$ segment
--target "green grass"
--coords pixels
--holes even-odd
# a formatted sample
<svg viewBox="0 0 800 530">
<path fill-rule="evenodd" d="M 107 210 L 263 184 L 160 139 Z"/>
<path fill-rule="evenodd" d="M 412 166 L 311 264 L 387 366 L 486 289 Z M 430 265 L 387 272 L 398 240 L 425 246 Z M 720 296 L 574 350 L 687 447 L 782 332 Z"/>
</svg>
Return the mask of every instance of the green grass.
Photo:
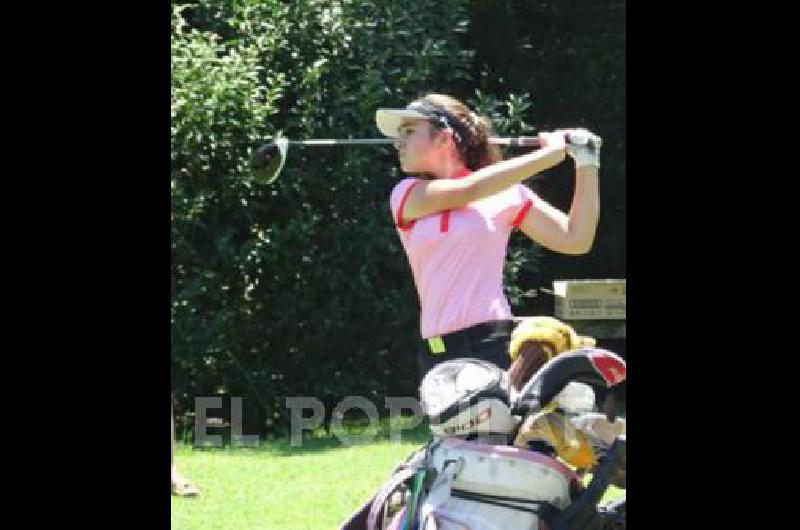
<svg viewBox="0 0 800 530">
<path fill-rule="evenodd" d="M 258 448 L 226 448 L 198 449 L 183 445 L 176 447 L 175 459 L 179 472 L 200 488 L 202 494 L 196 498 L 172 498 L 172 529 L 237 530 L 274 529 L 287 530 L 314 529 L 337 529 L 342 522 L 374 493 L 397 465 L 427 440 L 427 429 L 423 424 L 412 431 L 404 430 L 401 444 L 388 441 L 386 424 L 382 424 L 374 442 L 345 447 L 335 437 L 318 434 L 300 447 L 291 447 L 287 440 L 262 441 Z M 606 498 L 619 496 L 619 490 L 607 492 Z"/>
</svg>

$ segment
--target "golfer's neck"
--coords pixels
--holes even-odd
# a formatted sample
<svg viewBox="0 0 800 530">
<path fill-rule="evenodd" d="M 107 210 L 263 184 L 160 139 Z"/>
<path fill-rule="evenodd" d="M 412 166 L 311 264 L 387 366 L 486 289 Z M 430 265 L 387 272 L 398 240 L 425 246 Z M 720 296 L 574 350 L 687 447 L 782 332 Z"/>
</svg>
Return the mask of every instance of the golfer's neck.
<svg viewBox="0 0 800 530">
<path fill-rule="evenodd" d="M 441 159 L 443 160 L 432 174 L 438 179 L 451 179 L 456 177 L 463 173 L 466 169 L 465 165 L 460 159 L 454 158 Z"/>
</svg>

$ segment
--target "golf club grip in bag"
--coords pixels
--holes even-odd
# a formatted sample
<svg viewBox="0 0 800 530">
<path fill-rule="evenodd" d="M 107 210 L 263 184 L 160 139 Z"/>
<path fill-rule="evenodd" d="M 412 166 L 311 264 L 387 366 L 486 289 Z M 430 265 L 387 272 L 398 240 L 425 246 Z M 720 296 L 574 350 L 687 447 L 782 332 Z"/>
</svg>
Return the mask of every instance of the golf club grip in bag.
<svg viewBox="0 0 800 530">
<path fill-rule="evenodd" d="M 388 481 L 382 485 L 372 498 L 365 503 L 342 524 L 339 530 L 383 530 L 388 508 L 388 502 L 393 494 L 397 492 L 399 488 L 410 486 L 412 479 L 422 463 L 425 455 L 425 446 L 410 455 L 403 464 L 397 467 Z"/>
<path fill-rule="evenodd" d="M 552 401 L 567 384 L 573 381 L 610 388 L 624 381 L 626 376 L 626 366 L 625 361 L 612 352 L 598 348 L 585 348 L 559 355 L 543 365 L 523 388 L 512 404 L 512 415 L 523 416 L 538 412 Z"/>
</svg>

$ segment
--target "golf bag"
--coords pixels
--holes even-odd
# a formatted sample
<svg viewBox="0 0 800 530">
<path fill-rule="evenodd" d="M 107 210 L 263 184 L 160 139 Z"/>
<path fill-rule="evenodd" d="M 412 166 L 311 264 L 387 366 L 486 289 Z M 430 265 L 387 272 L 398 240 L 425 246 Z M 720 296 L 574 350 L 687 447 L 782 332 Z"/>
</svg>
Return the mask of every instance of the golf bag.
<svg viewBox="0 0 800 530">
<path fill-rule="evenodd" d="M 420 503 L 407 503 L 388 528 L 399 528 L 401 523 L 410 517 L 419 521 L 419 530 L 481 529 L 485 530 L 540 529 L 540 518 L 568 507 L 570 497 L 570 484 L 578 480 L 577 476 L 565 466 L 550 458 L 535 452 L 508 446 L 490 445 L 451 438 L 446 438 L 432 450 L 427 472 L 431 474 L 429 489 Z"/>
<path fill-rule="evenodd" d="M 576 382 L 612 388 L 625 379 L 625 362 L 613 353 L 595 348 L 584 348 L 552 358 L 539 369 L 521 391 L 509 397 L 507 375 L 493 364 L 473 359 L 459 359 L 439 364 L 426 375 L 420 387 L 421 404 L 429 422 L 433 438 L 399 467 L 381 490 L 342 526 L 342 530 L 477 530 L 538 529 L 563 530 L 624 528 L 624 504 L 605 509 L 596 506 L 610 484 L 624 484 L 625 464 L 625 435 L 617 436 L 610 444 L 590 432 L 573 436 L 572 422 L 564 422 L 563 429 L 541 428 L 541 421 L 566 408 L 571 396 L 564 393 L 567 387 L 580 390 Z M 559 460 L 574 453 L 576 441 L 591 440 L 591 446 L 584 448 L 591 455 L 593 480 L 587 487 L 583 486 L 575 472 Z M 599 425 L 597 418 L 584 419 L 574 425 Z"/>
</svg>

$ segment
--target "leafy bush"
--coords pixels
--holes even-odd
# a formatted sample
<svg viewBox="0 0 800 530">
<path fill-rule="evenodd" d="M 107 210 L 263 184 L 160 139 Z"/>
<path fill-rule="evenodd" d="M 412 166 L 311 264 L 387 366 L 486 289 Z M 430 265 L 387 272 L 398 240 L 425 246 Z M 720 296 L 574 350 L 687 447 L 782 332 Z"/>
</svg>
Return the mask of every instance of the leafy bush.
<svg viewBox="0 0 800 530">
<path fill-rule="evenodd" d="M 374 110 L 381 106 L 401 106 L 425 92 L 445 92 L 470 102 L 479 112 L 492 115 L 499 134 L 534 134 L 532 99 L 527 90 L 489 86 L 475 71 L 476 19 L 483 26 L 491 17 L 476 18 L 476 3 L 463 0 L 375 0 L 219 1 L 202 0 L 172 7 L 172 138 L 171 185 L 172 215 L 172 382 L 181 410 L 193 410 L 193 397 L 214 395 L 243 396 L 248 432 L 286 429 L 285 396 L 316 396 L 331 406 L 347 395 L 367 395 L 380 407 L 385 396 L 415 395 L 418 302 L 407 261 L 389 215 L 388 195 L 399 175 L 394 153 L 389 147 L 292 148 L 281 176 L 271 188 L 255 185 L 247 174 L 249 152 L 277 133 L 292 138 L 375 137 Z M 529 286 L 519 282 L 528 274 L 538 274 L 539 249 L 515 236 L 506 269 L 512 303 L 520 305 Z"/>
</svg>

